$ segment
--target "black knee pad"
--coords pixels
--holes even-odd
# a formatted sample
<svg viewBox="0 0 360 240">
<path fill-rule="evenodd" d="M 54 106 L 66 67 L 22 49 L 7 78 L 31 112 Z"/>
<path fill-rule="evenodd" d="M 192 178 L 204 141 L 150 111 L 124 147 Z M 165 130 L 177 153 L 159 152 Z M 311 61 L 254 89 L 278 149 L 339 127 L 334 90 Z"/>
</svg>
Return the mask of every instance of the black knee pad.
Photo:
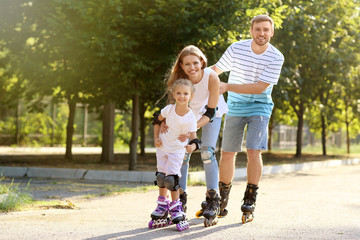
<svg viewBox="0 0 360 240">
<path fill-rule="evenodd" d="M 169 175 L 165 177 L 165 186 L 168 190 L 172 191 L 176 191 L 178 190 L 180 186 L 179 185 L 179 176 L 177 175 Z"/>
<path fill-rule="evenodd" d="M 158 186 L 160 188 L 165 188 L 165 174 L 161 172 L 156 172 L 156 181 L 154 181 L 154 184 Z"/>
</svg>

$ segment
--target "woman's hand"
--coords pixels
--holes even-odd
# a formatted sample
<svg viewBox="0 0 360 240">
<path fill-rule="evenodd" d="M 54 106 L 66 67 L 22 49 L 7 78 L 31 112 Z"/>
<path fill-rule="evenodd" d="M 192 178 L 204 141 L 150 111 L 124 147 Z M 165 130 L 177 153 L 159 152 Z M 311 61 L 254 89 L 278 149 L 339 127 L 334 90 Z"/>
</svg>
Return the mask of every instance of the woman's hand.
<svg viewBox="0 0 360 240">
<path fill-rule="evenodd" d="M 190 136 L 190 133 L 186 133 L 188 134 L 182 134 L 177 138 L 182 142 L 184 142 L 188 140 Z"/>
<path fill-rule="evenodd" d="M 168 132 L 168 126 L 166 125 L 166 121 L 165 121 L 161 123 L 160 128 L 160 133 L 164 134 Z"/>
</svg>

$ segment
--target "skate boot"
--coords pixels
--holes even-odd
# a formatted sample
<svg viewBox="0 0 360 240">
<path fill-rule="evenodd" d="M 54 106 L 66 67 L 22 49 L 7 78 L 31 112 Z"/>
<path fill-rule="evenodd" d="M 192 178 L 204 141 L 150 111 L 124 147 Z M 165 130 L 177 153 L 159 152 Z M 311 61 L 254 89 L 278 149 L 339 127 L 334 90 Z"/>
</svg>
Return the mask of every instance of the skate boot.
<svg viewBox="0 0 360 240">
<path fill-rule="evenodd" d="M 171 219 L 172 223 L 176 224 L 177 229 L 180 231 L 181 231 L 185 230 L 189 228 L 189 224 L 186 219 L 186 214 L 183 210 L 181 201 L 179 199 L 175 201 L 172 201 L 170 204 L 169 210 L 171 215 Z"/>
<path fill-rule="evenodd" d="M 187 208 L 187 204 L 186 206 L 187 202 L 187 193 L 185 192 L 180 188 L 180 196 L 179 198 L 182 204 L 183 209 L 186 214 Z"/>
<path fill-rule="evenodd" d="M 206 227 L 216 225 L 218 221 L 217 216 L 219 215 L 220 211 L 220 198 L 216 190 L 214 189 L 210 189 L 207 191 L 206 198 L 206 207 L 203 213 L 204 218 L 204 226 Z"/>
<path fill-rule="evenodd" d="M 229 199 L 229 195 L 232 185 L 231 183 L 227 184 L 225 184 L 221 182 L 219 182 L 219 188 L 221 200 L 220 203 L 220 212 L 219 217 L 224 217 L 228 214 L 228 210 L 226 208 Z"/>
<path fill-rule="evenodd" d="M 164 197 L 163 196 L 159 196 L 157 201 L 158 205 L 151 215 L 151 219 L 152 218 L 148 225 L 148 226 L 151 230 L 151 228 L 163 227 L 169 225 L 170 223 L 171 222 L 169 216 L 168 218 L 169 208 L 169 202 L 171 202 Z"/>
<path fill-rule="evenodd" d="M 241 211 L 243 212 L 242 219 L 242 223 L 244 224 L 252 221 L 254 217 L 254 213 L 256 204 L 256 198 L 258 187 L 257 185 L 251 184 L 248 183 L 247 186 L 244 196 L 243 200 L 243 204 L 241 207 Z"/>
</svg>

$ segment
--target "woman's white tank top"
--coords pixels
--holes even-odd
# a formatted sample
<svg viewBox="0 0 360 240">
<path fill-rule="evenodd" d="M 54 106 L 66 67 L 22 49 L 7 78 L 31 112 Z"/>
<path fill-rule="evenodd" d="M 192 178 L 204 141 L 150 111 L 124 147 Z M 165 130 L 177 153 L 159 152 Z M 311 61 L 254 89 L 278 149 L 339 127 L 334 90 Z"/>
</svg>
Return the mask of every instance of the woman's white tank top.
<svg viewBox="0 0 360 240">
<path fill-rule="evenodd" d="M 195 89 L 195 93 L 190 105 L 194 113 L 196 118 L 199 120 L 201 117 L 206 111 L 205 106 L 207 105 L 209 96 L 209 78 L 210 74 L 213 70 L 209 68 L 205 68 L 204 71 L 203 77 L 199 83 L 195 84 L 194 83 Z M 222 93 L 219 97 L 219 101 L 217 106 L 218 108 L 215 116 L 221 118 L 223 114 L 228 112 L 228 108 L 227 104 L 224 99 Z"/>
</svg>

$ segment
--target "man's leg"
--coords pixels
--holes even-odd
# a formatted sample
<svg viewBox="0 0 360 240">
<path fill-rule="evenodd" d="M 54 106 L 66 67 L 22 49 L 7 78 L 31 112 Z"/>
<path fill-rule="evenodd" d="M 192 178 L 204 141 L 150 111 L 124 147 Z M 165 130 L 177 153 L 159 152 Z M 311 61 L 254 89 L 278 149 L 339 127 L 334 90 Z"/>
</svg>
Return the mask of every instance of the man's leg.
<svg viewBox="0 0 360 240">
<path fill-rule="evenodd" d="M 219 166 L 220 171 L 219 184 L 220 195 L 221 199 L 220 208 L 220 216 L 226 216 L 228 212 L 226 208 L 229 200 L 229 196 L 232 185 L 232 181 L 234 177 L 235 167 L 236 153 L 242 151 L 242 145 L 244 133 L 246 122 L 246 118 L 226 116 L 225 121 L 223 133 L 222 147 L 222 151 L 221 158 Z"/>
<path fill-rule="evenodd" d="M 248 128 L 247 126 L 247 141 L 246 141 L 248 161 L 247 166 L 247 184 L 246 189 L 244 194 L 243 203 L 241 207 L 241 211 L 243 212 L 242 221 L 244 223 L 252 221 L 254 217 L 258 187 L 261 178 L 262 172 L 262 165 L 261 150 L 267 150 L 268 125 L 269 119 L 268 117 L 258 116 L 252 116 L 247 119 Z"/>
<path fill-rule="evenodd" d="M 247 149 L 247 156 L 248 160 L 247 165 L 247 182 L 251 184 L 258 185 L 259 182 L 261 178 L 262 173 L 262 169 L 263 165 L 261 154 L 261 150 L 257 150 Z"/>
<path fill-rule="evenodd" d="M 226 152 L 222 151 L 221 156 L 220 164 L 219 166 L 220 176 L 219 178 L 220 182 L 227 184 L 231 183 L 234 177 L 235 167 L 235 160 L 236 152 Z"/>
</svg>

